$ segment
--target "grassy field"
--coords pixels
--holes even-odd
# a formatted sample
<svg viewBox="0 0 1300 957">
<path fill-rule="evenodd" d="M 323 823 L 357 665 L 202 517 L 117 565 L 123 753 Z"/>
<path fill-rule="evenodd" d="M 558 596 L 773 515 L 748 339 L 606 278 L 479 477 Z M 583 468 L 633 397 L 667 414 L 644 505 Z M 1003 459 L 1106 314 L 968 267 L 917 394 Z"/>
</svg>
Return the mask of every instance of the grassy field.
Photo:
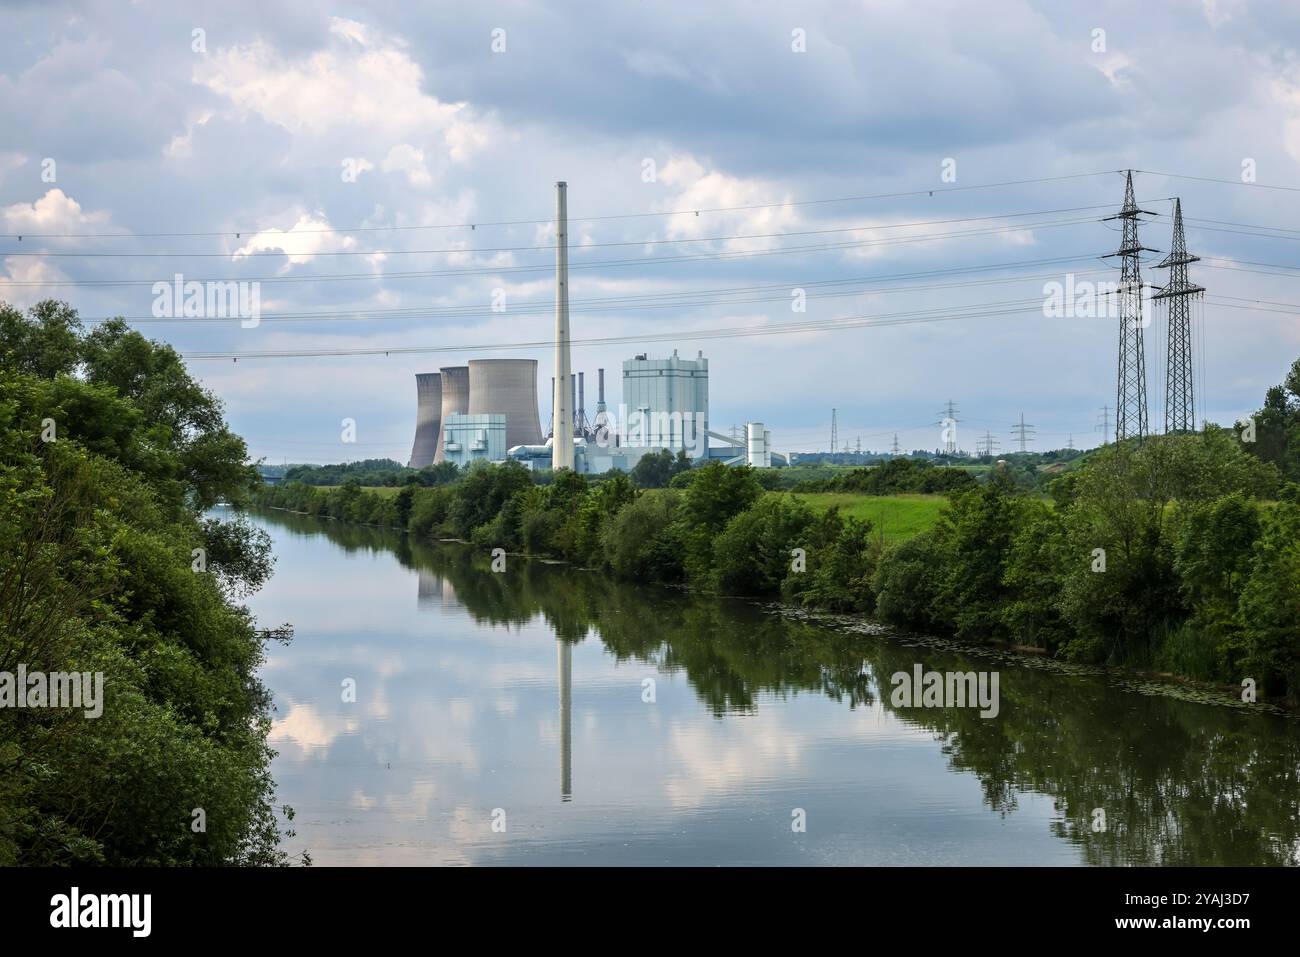
<svg viewBox="0 0 1300 957">
<path fill-rule="evenodd" d="M 788 493 L 817 509 L 828 509 L 837 505 L 842 515 L 872 521 L 873 534 L 882 535 L 885 541 L 899 541 L 910 537 L 930 527 L 938 517 L 941 508 L 946 502 L 946 497 L 939 495 L 909 494 L 882 496 L 874 496 L 852 493 L 833 492 L 829 493 Z"/>
</svg>

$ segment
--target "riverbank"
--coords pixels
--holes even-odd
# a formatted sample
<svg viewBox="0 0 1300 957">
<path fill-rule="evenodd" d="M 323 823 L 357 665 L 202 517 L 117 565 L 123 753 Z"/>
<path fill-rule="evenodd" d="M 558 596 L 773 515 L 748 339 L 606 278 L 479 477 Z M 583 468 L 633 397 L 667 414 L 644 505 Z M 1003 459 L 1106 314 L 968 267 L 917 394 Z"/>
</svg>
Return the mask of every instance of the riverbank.
<svg viewBox="0 0 1300 957">
<path fill-rule="evenodd" d="M 639 490 L 620 474 L 596 481 L 564 471 L 542 487 L 518 464 L 476 467 L 451 484 L 430 488 L 407 487 L 383 498 L 349 485 L 325 491 L 295 484 L 262 491 L 261 502 L 409 531 L 417 538 L 445 537 L 604 570 L 619 580 L 684 585 L 701 592 L 782 600 L 796 607 L 872 615 L 888 625 L 978 645 L 1040 649 L 1043 656 L 1080 664 L 1121 666 L 1143 675 L 1166 675 L 1207 687 L 1232 685 L 1246 699 L 1296 706 L 1300 694 L 1300 488 L 1280 484 L 1275 470 L 1246 455 L 1232 433 L 1210 428 L 1198 435 L 1154 437 L 1141 446 L 1107 447 L 1050 485 L 1048 501 L 993 472 L 982 485 L 965 475 L 958 490 L 943 498 L 908 494 L 898 506 L 932 510 L 907 537 L 888 538 L 870 521 L 843 513 L 832 493 L 768 493 L 749 469 L 710 464 L 679 476 L 671 489 Z"/>
</svg>

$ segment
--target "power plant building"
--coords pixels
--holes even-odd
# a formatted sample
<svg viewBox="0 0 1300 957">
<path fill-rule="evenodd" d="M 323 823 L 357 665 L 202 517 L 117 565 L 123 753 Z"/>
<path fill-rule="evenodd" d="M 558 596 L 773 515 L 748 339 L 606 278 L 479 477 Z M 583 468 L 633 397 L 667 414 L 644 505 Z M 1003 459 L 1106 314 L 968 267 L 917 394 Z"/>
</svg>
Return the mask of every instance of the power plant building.
<svg viewBox="0 0 1300 957">
<path fill-rule="evenodd" d="M 539 444 L 543 441 L 538 408 L 537 377 L 537 359 L 477 359 L 469 361 L 469 392 L 467 412 L 470 416 L 493 414 L 502 414 L 506 419 L 505 448 Z"/>
<path fill-rule="evenodd" d="M 417 427 L 409 467 L 420 468 L 447 460 L 465 464 L 473 460 L 501 461 L 514 446 L 537 445 L 543 441 L 539 420 L 537 396 L 537 359 L 476 359 L 463 366 L 442 367 L 440 372 L 417 374 Z M 448 445 L 453 420 L 458 434 L 456 455 L 452 455 Z M 485 434 L 479 439 L 469 435 L 476 430 Z"/>
<path fill-rule="evenodd" d="M 439 373 L 425 373 L 416 375 L 417 393 L 417 410 L 416 431 L 408 467 L 419 469 L 433 464 L 438 451 L 441 417 L 441 377 Z"/>
<path fill-rule="evenodd" d="M 672 451 L 684 450 L 693 458 L 707 458 L 708 404 L 708 361 L 700 352 L 695 360 L 679 358 L 676 349 L 668 359 L 652 359 L 643 353 L 623 362 L 623 413 L 626 419 L 626 443 L 629 447 L 666 448 Z"/>
<path fill-rule="evenodd" d="M 442 367 L 440 371 L 441 383 L 441 431 L 437 450 L 434 461 L 438 463 L 445 461 L 445 435 L 447 419 L 453 415 L 466 414 L 468 410 L 470 386 L 468 366 Z"/>
<path fill-rule="evenodd" d="M 478 461 L 491 462 L 504 461 L 507 451 L 507 416 L 502 413 L 483 413 L 479 414 L 454 414 L 443 420 L 443 444 L 445 460 L 462 467 L 468 466 Z"/>
</svg>

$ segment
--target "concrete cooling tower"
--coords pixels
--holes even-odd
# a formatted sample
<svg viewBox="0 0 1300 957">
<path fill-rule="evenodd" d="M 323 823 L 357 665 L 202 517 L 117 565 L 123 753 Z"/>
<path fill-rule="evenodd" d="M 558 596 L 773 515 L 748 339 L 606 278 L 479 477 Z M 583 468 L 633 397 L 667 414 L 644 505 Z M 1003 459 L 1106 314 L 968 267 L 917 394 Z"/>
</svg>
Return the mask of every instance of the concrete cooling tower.
<svg viewBox="0 0 1300 957">
<path fill-rule="evenodd" d="M 445 460 L 444 440 L 445 426 L 450 415 L 457 414 L 464 414 L 469 410 L 470 384 L 469 366 L 445 367 L 440 369 L 441 381 L 441 422 L 444 427 L 440 430 L 434 462 L 439 463 Z"/>
<path fill-rule="evenodd" d="M 543 441 L 540 425 L 537 398 L 537 359 L 479 359 L 468 361 L 468 414 L 504 413 L 506 417 L 506 449 L 521 445 L 541 445 Z M 445 374 L 448 370 L 444 369 L 444 397 L 446 392 Z M 445 419 L 447 408 L 444 398 L 443 410 Z"/>
<path fill-rule="evenodd" d="M 416 374 L 417 394 L 417 421 L 412 453 L 408 464 L 410 468 L 423 468 L 433 463 L 439 446 L 442 394 L 440 373 L 435 373 Z"/>
</svg>

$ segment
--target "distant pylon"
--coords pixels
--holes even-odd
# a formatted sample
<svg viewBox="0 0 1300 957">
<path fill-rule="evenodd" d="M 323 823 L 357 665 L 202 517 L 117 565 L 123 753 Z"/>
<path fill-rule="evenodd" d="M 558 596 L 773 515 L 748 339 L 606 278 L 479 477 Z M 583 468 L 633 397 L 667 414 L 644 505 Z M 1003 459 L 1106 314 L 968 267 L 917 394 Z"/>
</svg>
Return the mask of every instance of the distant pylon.
<svg viewBox="0 0 1300 957">
<path fill-rule="evenodd" d="M 992 456 L 994 449 L 999 443 L 992 437 L 991 432 L 986 430 L 985 436 L 981 443 L 977 443 L 977 452 L 982 455 Z"/>
<path fill-rule="evenodd" d="M 1102 419 L 1099 427 L 1102 434 L 1102 446 L 1109 443 L 1110 430 L 1109 409 L 1109 405 L 1103 405 L 1102 409 L 1103 413 Z M 1095 432 L 1098 427 L 1094 427 Z"/>
<path fill-rule="evenodd" d="M 1187 254 L 1180 199 L 1175 198 L 1173 237 L 1170 253 L 1157 267 L 1169 269 L 1169 283 L 1153 296 L 1153 300 L 1167 300 L 1168 322 L 1165 406 L 1165 433 L 1196 432 L 1191 319 L 1190 304 L 1193 299 L 1203 294 L 1205 289 L 1189 282 L 1187 265 L 1199 261 L 1199 257 Z"/>
<path fill-rule="evenodd" d="M 891 454 L 896 457 L 900 455 L 900 448 L 898 440 L 898 434 L 895 432 L 891 449 Z"/>
<path fill-rule="evenodd" d="M 832 413 L 830 449 L 832 456 L 835 453 L 838 441 L 837 416 L 837 409 L 833 408 Z"/>
<path fill-rule="evenodd" d="M 1149 212 L 1139 208 L 1135 202 L 1131 169 L 1126 174 L 1125 198 L 1120 212 L 1106 219 L 1122 219 L 1122 241 L 1119 249 L 1109 256 L 1121 256 L 1121 275 L 1119 291 L 1120 321 L 1115 438 L 1117 443 L 1131 437 L 1141 440 L 1148 432 L 1146 382 L 1142 311 L 1142 287 L 1139 256 L 1142 251 L 1155 251 L 1141 245 L 1138 236 L 1138 216 Z"/>
<path fill-rule="evenodd" d="M 943 452 L 948 455 L 955 455 L 957 450 L 956 429 L 958 411 L 953 400 L 948 400 L 944 409 L 937 413 L 940 417 L 939 425 L 944 429 L 943 435 L 944 439 Z"/>
<path fill-rule="evenodd" d="M 1021 453 L 1027 452 L 1027 443 L 1033 440 L 1031 437 L 1035 434 L 1033 424 L 1025 424 L 1023 413 L 1021 413 L 1019 423 L 1012 425 L 1011 429 L 1019 444 Z"/>
<path fill-rule="evenodd" d="M 1073 437 L 1071 432 L 1068 439 L 1067 448 L 1068 451 L 1074 451 Z"/>
</svg>

